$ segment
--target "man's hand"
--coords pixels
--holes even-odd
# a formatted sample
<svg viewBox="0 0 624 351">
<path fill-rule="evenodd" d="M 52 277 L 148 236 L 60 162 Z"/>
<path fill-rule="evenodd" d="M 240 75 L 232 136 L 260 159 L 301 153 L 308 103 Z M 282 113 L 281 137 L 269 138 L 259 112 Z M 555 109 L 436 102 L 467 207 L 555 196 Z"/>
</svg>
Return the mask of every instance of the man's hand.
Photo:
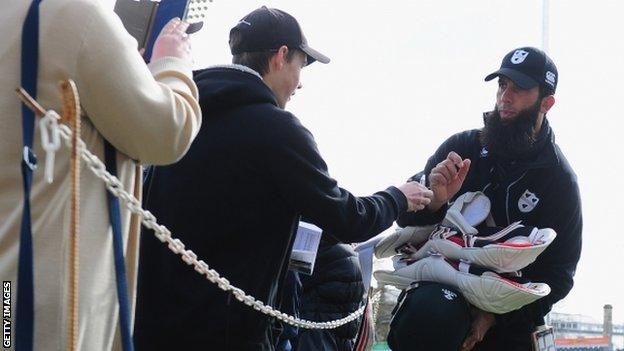
<svg viewBox="0 0 624 351">
<path fill-rule="evenodd" d="M 488 312 L 483 311 L 473 306 L 471 310 L 472 320 L 472 326 L 471 330 L 469 334 L 462 345 L 461 351 L 468 351 L 472 350 L 475 345 L 482 340 L 486 333 L 495 323 L 495 318 L 493 314 Z"/>
<path fill-rule="evenodd" d="M 456 152 L 450 152 L 445 160 L 437 164 L 431 171 L 429 175 L 430 187 L 434 194 L 428 209 L 432 211 L 437 211 L 457 193 L 461 187 L 465 179 L 471 164 L 470 159 L 462 159 Z"/>
<path fill-rule="evenodd" d="M 189 25 L 189 24 L 183 21 L 178 18 L 174 18 L 165 25 L 156 39 L 154 43 L 151 60 L 154 61 L 160 58 L 169 56 L 191 61 L 191 48 L 188 34 L 185 32 Z"/>
<path fill-rule="evenodd" d="M 433 192 L 424 186 L 417 182 L 408 182 L 399 187 L 399 188 L 407 198 L 408 206 L 408 210 L 413 212 L 424 209 L 428 205 L 429 205 L 433 196 Z"/>
</svg>

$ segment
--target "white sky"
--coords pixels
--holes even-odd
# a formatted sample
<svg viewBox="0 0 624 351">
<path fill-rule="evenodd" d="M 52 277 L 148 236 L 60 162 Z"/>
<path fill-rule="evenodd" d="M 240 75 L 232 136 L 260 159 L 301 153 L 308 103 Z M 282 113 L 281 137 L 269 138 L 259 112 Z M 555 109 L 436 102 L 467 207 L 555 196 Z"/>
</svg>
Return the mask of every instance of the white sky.
<svg viewBox="0 0 624 351">
<path fill-rule="evenodd" d="M 496 83 L 482 81 L 485 75 L 497 69 L 503 56 L 513 48 L 529 45 L 540 47 L 542 35 L 542 0 L 413 1 L 281 0 L 217 0 L 209 6 L 207 25 L 192 39 L 197 68 L 231 62 L 227 42 L 229 30 L 244 15 L 262 5 L 283 9 L 298 19 L 311 46 L 333 59 L 329 65 L 315 63 L 302 71 L 303 87 L 287 106 L 312 131 L 331 173 L 341 186 L 359 195 L 368 195 L 389 185 L 398 185 L 421 168 L 440 143 L 453 133 L 481 126 L 481 113 L 494 105 Z M 618 155 L 623 146 L 619 106 L 624 100 L 624 90 L 618 84 L 624 80 L 624 43 L 623 1 L 598 0 L 578 2 L 555 0 L 550 2 L 550 55 L 558 66 L 560 77 L 555 106 L 548 115 L 559 144 L 578 175 L 582 194 L 584 218 L 584 246 L 573 289 L 569 296 L 555 307 L 555 311 L 589 315 L 602 322 L 602 305 L 609 303 L 614 306 L 614 323 L 624 323 L 624 277 L 620 260 L 624 254 L 624 239 L 617 218 L 624 213 L 619 177 L 624 173 L 624 163 Z"/>
</svg>

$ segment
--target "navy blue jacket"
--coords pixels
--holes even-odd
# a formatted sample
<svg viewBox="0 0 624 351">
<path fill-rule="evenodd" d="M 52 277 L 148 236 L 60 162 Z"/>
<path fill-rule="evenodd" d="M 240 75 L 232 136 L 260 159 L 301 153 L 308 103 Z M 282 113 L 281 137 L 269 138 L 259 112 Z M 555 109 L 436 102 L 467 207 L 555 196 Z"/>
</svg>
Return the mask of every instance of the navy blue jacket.
<svg viewBox="0 0 624 351">
<path fill-rule="evenodd" d="M 523 159 L 511 160 L 502 158 L 482 147 L 479 137 L 480 130 L 471 130 L 456 134 L 447 139 L 427 162 L 424 173 L 428 175 L 433 167 L 446 158 L 450 151 L 455 151 L 463 158 L 469 158 L 472 162 L 465 181 L 457 196 L 469 191 L 483 191 L 492 202 L 492 214 L 497 226 L 505 226 L 516 221 L 541 228 L 553 228 L 558 235 L 553 243 L 540 255 L 534 263 L 522 270 L 523 276 L 532 281 L 548 283 L 552 290 L 549 295 L 516 311 L 497 316 L 497 325 L 486 337 L 501 332 L 510 338 L 514 333 L 526 340 L 536 325 L 543 324 L 543 317 L 550 311 L 553 304 L 566 296 L 573 286 L 573 278 L 580 255 L 582 240 L 581 236 L 582 226 L 581 204 L 576 175 L 554 140 L 554 135 L 546 118 L 535 146 Z M 435 223 L 442 219 L 447 209 L 446 206 L 435 213 L 423 211 L 402 216 L 399 221 L 400 226 Z M 418 180 L 422 172 L 412 178 Z M 510 349 L 503 344 L 500 349 Z"/>
<path fill-rule="evenodd" d="M 270 306 L 278 306 L 294 234 L 300 215 L 304 215 L 330 235 L 347 242 L 362 241 L 388 228 L 407 207 L 406 197 L 396 188 L 392 187 L 368 197 L 357 197 L 338 186 L 336 181 L 329 176 L 326 164 L 319 153 L 312 135 L 294 115 L 278 107 L 273 93 L 259 77 L 243 70 L 230 68 L 212 68 L 197 72 L 196 76 L 203 119 L 199 133 L 187 154 L 177 164 L 155 168 L 145 194 L 146 207 L 165 225 L 204 261 L 238 287 Z M 150 230 L 142 234 L 135 333 L 136 350 L 167 350 L 173 338 L 177 349 L 273 350 L 276 343 L 272 335 L 272 319 L 239 302 L 187 266 L 152 235 Z"/>
<path fill-rule="evenodd" d="M 343 318 L 354 312 L 362 305 L 365 289 L 362 280 L 362 275 L 357 254 L 349 245 L 332 243 L 324 239 L 321 243 L 316 261 L 313 276 L 301 275 L 302 287 L 299 312 L 303 319 L 318 321 L 329 321 Z M 332 350 L 337 351 L 352 351 L 361 318 L 335 329 L 327 330 L 320 330 L 300 329 L 294 350 L 299 351 Z"/>
</svg>

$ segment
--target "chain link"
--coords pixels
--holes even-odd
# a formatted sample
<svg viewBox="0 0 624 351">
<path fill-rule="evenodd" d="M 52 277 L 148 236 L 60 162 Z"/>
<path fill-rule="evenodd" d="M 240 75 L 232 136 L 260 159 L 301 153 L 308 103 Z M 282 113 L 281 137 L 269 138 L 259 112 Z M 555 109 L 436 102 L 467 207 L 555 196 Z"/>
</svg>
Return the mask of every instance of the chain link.
<svg viewBox="0 0 624 351">
<path fill-rule="evenodd" d="M 366 304 L 348 316 L 337 320 L 322 322 L 315 322 L 297 318 L 277 310 L 247 294 L 241 289 L 234 286 L 225 278 L 220 276 L 218 272 L 212 269 L 202 260 L 198 260 L 197 256 L 193 251 L 186 249 L 184 244 L 181 240 L 172 237 L 171 231 L 162 225 L 158 224 L 154 215 L 141 207 L 141 203 L 131 194 L 125 191 L 119 179 L 109 173 L 100 159 L 89 151 L 82 140 L 78 139 L 78 145 L 81 156 L 88 168 L 99 178 L 104 182 L 106 187 L 114 196 L 118 197 L 129 210 L 140 217 L 143 225 L 147 228 L 153 230 L 155 235 L 161 242 L 165 243 L 172 252 L 181 256 L 182 260 L 188 265 L 193 266 L 194 270 L 226 292 L 230 292 L 239 301 L 267 315 L 294 326 L 307 329 L 333 329 L 358 319 L 364 312 Z M 67 145 L 71 146 L 71 131 L 66 125 L 59 125 L 60 133 Z M 371 303 L 376 304 L 381 295 L 379 291 L 371 298 Z"/>
<path fill-rule="evenodd" d="M 372 313 L 372 318 L 374 325 L 377 321 L 377 319 L 379 312 L 381 301 L 380 303 L 380 298 L 382 294 L 382 290 L 378 290 L 375 294 L 371 302 L 373 306 Z"/>
</svg>

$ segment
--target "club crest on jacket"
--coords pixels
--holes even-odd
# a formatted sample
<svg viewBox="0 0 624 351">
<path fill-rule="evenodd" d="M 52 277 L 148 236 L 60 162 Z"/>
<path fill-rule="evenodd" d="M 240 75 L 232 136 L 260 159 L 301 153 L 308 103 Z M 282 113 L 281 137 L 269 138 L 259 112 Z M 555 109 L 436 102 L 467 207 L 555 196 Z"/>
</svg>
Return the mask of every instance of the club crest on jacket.
<svg viewBox="0 0 624 351">
<path fill-rule="evenodd" d="M 518 207 L 521 212 L 526 213 L 530 212 L 535 208 L 538 203 L 540 199 L 533 193 L 528 190 L 525 190 L 525 191 L 521 196 L 518 201 Z"/>
</svg>

